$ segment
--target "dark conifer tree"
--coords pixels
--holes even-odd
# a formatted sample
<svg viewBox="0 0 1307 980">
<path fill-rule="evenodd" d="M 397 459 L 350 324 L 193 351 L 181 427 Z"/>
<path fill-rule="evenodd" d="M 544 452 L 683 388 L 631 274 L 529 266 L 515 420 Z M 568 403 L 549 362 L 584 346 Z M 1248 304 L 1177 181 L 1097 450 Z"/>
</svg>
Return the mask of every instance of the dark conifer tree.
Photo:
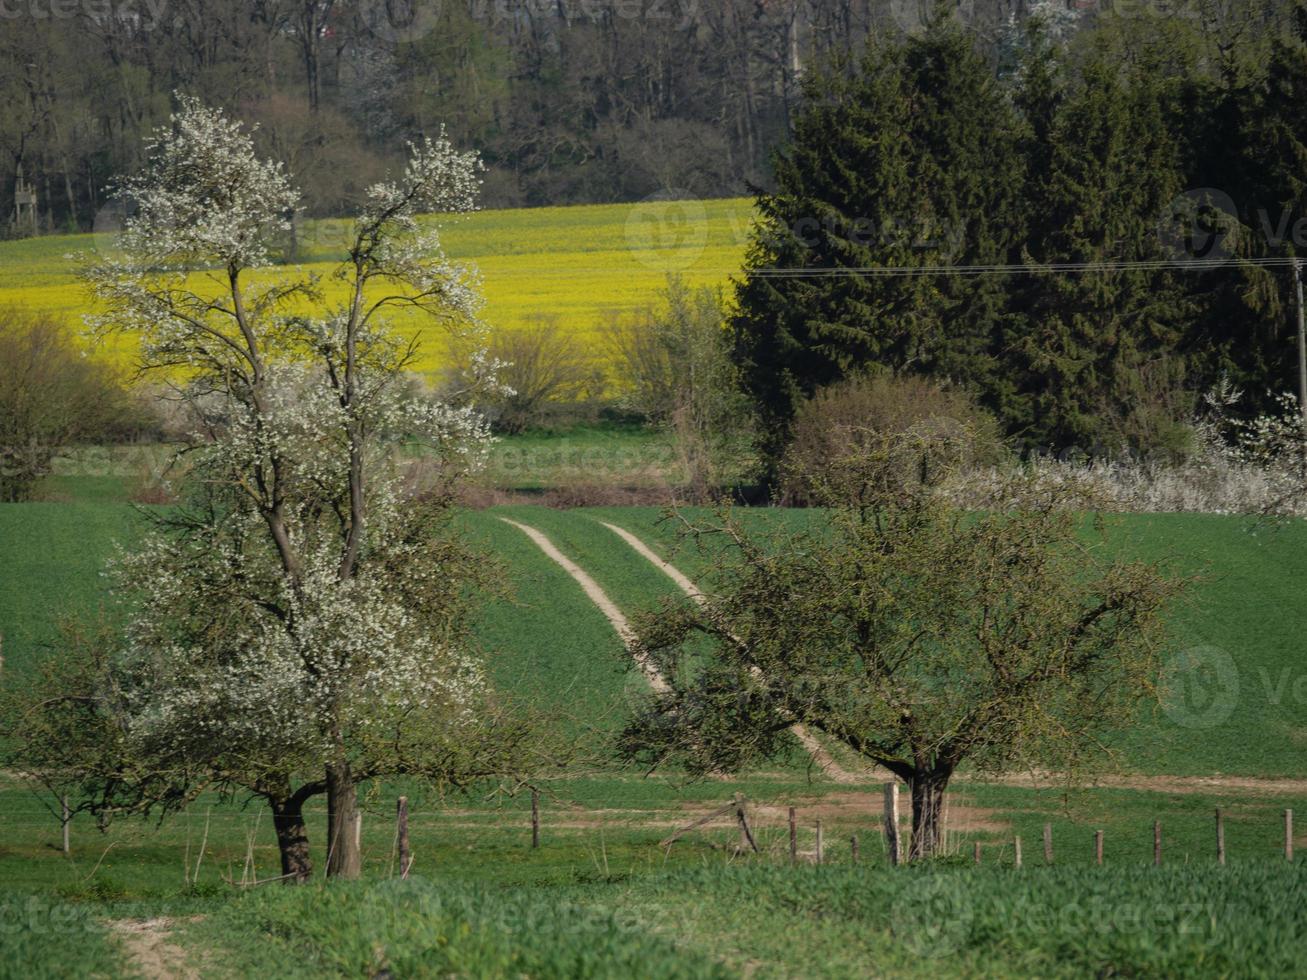
<svg viewBox="0 0 1307 980">
<path fill-rule="evenodd" d="M 1224 232 L 1223 247 L 1241 257 L 1307 257 L 1307 52 L 1307 4 L 1299 0 L 1293 6 L 1290 30 L 1273 40 L 1264 72 L 1219 93 L 1210 112 L 1197 117 L 1207 121 L 1204 143 L 1193 159 L 1207 165 L 1210 185 L 1225 188 L 1239 220 Z M 1244 268 L 1224 277 L 1223 288 L 1213 292 L 1201 322 L 1212 359 L 1207 374 L 1225 373 L 1245 392 L 1244 411 L 1253 413 L 1271 409 L 1278 393 L 1296 389 L 1294 333 L 1290 328 L 1292 307 L 1291 278 L 1287 271 Z"/>
<path fill-rule="evenodd" d="M 1025 416 L 1006 419 L 1028 445 L 1111 452 L 1168 442 L 1177 416 L 1187 415 L 1182 343 L 1190 310 L 1178 273 L 1163 269 L 1109 269 L 1076 273 L 1055 272 L 1033 275 L 1023 291 L 1024 328 L 1011 344 L 1011 365 L 1021 385 Z M 1058 107 L 1047 136 L 1046 165 L 1033 170 L 1026 194 L 1033 210 L 1027 260 L 1037 264 L 1138 262 L 1170 258 L 1158 221 L 1185 188 L 1178 148 L 1168 127 L 1165 98 L 1149 73 L 1124 70 L 1104 49 L 1089 52 L 1076 87 Z"/>
<path fill-rule="evenodd" d="M 940 16 L 923 35 L 899 47 L 872 47 L 855 71 L 835 69 L 809 81 L 806 107 L 796 120 L 792 144 L 776 159 L 776 189 L 758 195 L 760 218 L 737 292 L 739 312 L 733 323 L 736 359 L 761 416 L 764 457 L 775 461 L 797 400 L 823 385 L 869 368 L 933 374 L 985 391 L 1002 372 L 992 342 L 1005 306 L 1001 279 L 940 274 L 887 276 L 858 270 L 916 269 L 1002 263 L 1022 234 L 1016 201 L 1020 178 L 1014 109 L 986 63 L 952 19 Z"/>
</svg>

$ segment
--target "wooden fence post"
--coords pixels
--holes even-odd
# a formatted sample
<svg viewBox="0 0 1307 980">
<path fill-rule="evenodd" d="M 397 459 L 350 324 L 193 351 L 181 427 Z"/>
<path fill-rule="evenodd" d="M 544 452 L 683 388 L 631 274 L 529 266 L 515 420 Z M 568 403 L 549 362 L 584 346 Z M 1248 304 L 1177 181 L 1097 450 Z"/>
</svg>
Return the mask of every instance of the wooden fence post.
<svg viewBox="0 0 1307 980">
<path fill-rule="evenodd" d="M 1217 858 L 1218 864 L 1224 866 L 1226 862 L 1225 837 L 1223 814 L 1222 809 L 1218 807 L 1215 811 L 1216 833 Z"/>
<path fill-rule="evenodd" d="M 973 844 L 973 861 L 975 865 L 980 866 L 982 859 L 982 848 L 979 841 L 975 841 Z"/>
<path fill-rule="evenodd" d="M 1162 843 L 1161 822 L 1155 820 L 1153 830 L 1153 836 L 1154 866 L 1160 867 L 1162 863 Z"/>
<path fill-rule="evenodd" d="M 747 814 L 747 800 L 742 794 L 736 794 L 736 815 L 741 835 L 740 850 L 743 851 L 746 846 L 755 853 L 759 853 L 760 849 L 752 833 Z"/>
<path fill-rule="evenodd" d="M 540 837 L 539 800 L 538 790 L 532 787 L 531 794 L 531 807 L 532 849 L 538 849 Z"/>
<path fill-rule="evenodd" d="M 732 813 L 736 814 L 737 824 L 741 822 L 740 817 L 742 812 L 741 805 L 741 798 L 738 793 L 730 803 L 704 816 L 677 830 L 660 842 L 659 847 L 668 848 L 682 836 L 690 831 L 727 816 Z"/>
<path fill-rule="evenodd" d="M 1104 850 L 1103 843 L 1104 833 L 1101 829 L 1095 832 L 1095 852 L 1096 864 L 1102 866 L 1104 857 Z"/>
<path fill-rule="evenodd" d="M 354 843 L 354 851 L 358 865 L 353 869 L 352 876 L 357 877 L 360 872 L 362 857 L 361 839 L 362 831 L 363 812 L 361 808 L 355 807 L 353 815 L 353 826 L 352 830 Z"/>
<path fill-rule="evenodd" d="M 1014 839 L 1014 859 L 1016 868 L 1021 868 L 1023 863 L 1022 858 L 1022 844 L 1020 836 L 1016 836 Z"/>
<path fill-rule="evenodd" d="M 856 865 L 859 861 L 859 843 L 857 835 L 852 835 L 850 840 L 851 846 L 851 863 Z"/>
<path fill-rule="evenodd" d="M 790 807 L 790 865 L 799 860 L 799 829 L 798 816 L 794 811 L 794 807 Z"/>
<path fill-rule="evenodd" d="M 1286 809 L 1284 812 L 1284 852 L 1286 860 L 1293 861 L 1293 809 Z"/>
<path fill-rule="evenodd" d="M 71 815 L 68 801 L 68 797 L 65 792 L 61 797 L 61 822 L 62 844 L 62 852 L 66 855 L 70 853 L 70 827 Z"/>
<path fill-rule="evenodd" d="M 406 796 L 399 796 L 397 800 L 397 807 L 396 816 L 397 826 L 396 830 L 400 878 L 407 878 L 411 864 L 411 858 L 408 823 L 408 801 Z"/>
<path fill-rule="evenodd" d="M 1043 830 L 1044 860 L 1046 864 L 1051 865 L 1054 863 L 1052 829 L 1051 823 L 1045 823 Z"/>
<path fill-rule="evenodd" d="M 821 820 L 816 820 L 816 838 L 815 863 L 819 865 L 823 863 L 824 856 L 823 852 L 824 848 L 823 828 Z"/>
<path fill-rule="evenodd" d="M 902 861 L 902 849 L 899 830 L 898 817 L 898 807 L 899 787 L 897 781 L 885 784 L 884 793 L 884 822 L 887 847 L 891 864 L 898 867 Z"/>
</svg>

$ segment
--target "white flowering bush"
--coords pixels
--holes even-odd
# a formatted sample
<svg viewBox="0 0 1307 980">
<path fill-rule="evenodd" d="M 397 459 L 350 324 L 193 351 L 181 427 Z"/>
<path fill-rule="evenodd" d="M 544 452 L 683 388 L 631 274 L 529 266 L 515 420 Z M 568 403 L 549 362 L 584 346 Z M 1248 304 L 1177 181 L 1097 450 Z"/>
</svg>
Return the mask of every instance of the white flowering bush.
<svg viewBox="0 0 1307 980">
<path fill-rule="evenodd" d="M 485 564 L 451 533 L 446 495 L 405 496 L 402 457 L 421 451 L 451 480 L 480 466 L 491 441 L 485 423 L 466 398 L 455 408 L 421 396 L 406 373 L 416 350 L 391 327 L 391 313 L 402 310 L 477 336 L 480 300 L 476 273 L 447 260 L 429 212 L 458 213 L 474 208 L 480 163 L 442 138 L 421 141 L 398 179 L 372 186 L 353 225 L 349 253 L 332 275 L 346 286 L 343 301 L 328 303 L 317 277 L 291 267 L 264 268 L 299 199 L 280 165 L 257 159 L 249 133 L 220 111 L 184 97 L 171 125 L 152 138 L 144 171 L 121 182 L 117 192 L 132 205 L 117 248 L 86 272 L 102 307 L 88 322 L 93 331 L 139 335 L 144 368 L 164 371 L 193 418 L 195 433 L 181 451 L 187 473 L 182 505 L 162 519 L 141 547 L 117 559 L 111 577 L 128 613 L 110 654 L 95 661 L 96 732 L 116 757 L 97 751 L 81 776 L 99 778 L 100 810 L 178 806 L 206 787 L 253 792 L 272 807 L 286 879 L 300 881 L 312 873 L 302 807 L 313 794 L 328 794 L 328 873 L 357 874 L 358 853 L 352 830 L 360 782 L 396 773 L 456 783 L 507 770 L 524 731 L 503 719 L 467 635 L 467 605 Z M 482 382 L 493 385 L 493 365 L 483 358 Z"/>
<path fill-rule="evenodd" d="M 1288 518 L 1307 517 L 1307 444 L 1297 398 L 1289 394 L 1280 395 L 1278 412 L 1241 420 L 1232 413 L 1242 394 L 1223 381 L 1204 397 L 1205 411 L 1191 424 L 1192 447 L 1183 459 L 1108 459 L 1036 457 L 1022 464 L 1027 475 L 1049 489 L 1072 490 L 1098 508 L 1110 512 L 1242 514 Z M 1009 476 L 1005 468 L 987 468 L 956 474 L 946 490 L 954 501 L 966 506 L 985 507 L 992 505 L 994 488 L 1002 486 Z"/>
</svg>

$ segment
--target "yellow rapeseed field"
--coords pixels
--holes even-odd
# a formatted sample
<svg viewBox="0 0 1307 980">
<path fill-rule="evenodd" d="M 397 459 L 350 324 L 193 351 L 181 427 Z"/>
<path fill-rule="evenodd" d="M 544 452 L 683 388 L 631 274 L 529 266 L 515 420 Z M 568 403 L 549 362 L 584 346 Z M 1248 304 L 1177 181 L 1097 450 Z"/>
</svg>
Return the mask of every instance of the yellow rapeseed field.
<svg viewBox="0 0 1307 980">
<path fill-rule="evenodd" d="M 570 329 L 596 341 L 599 328 L 609 317 L 654 303 L 669 274 L 678 274 L 694 285 L 725 285 L 741 266 L 753 213 L 748 199 L 702 201 L 655 201 L 629 205 L 604 205 L 483 211 L 458 219 L 444 227 L 441 237 L 450 256 L 480 270 L 486 302 L 483 317 L 493 329 L 514 329 L 541 315 L 555 317 Z M 112 235 L 74 235 L 0 243 L 0 307 L 18 306 L 51 312 L 75 327 L 91 301 L 75 275 L 80 258 L 112 245 Z M 305 267 L 326 274 L 332 269 L 331 259 L 341 253 L 346 232 L 341 222 L 320 221 L 301 229 L 301 254 Z M 446 347 L 438 330 L 414 320 L 399 324 L 399 329 L 422 335 L 423 369 L 438 369 Z M 130 363 L 134 345 L 126 337 L 107 353 L 124 364 Z"/>
</svg>

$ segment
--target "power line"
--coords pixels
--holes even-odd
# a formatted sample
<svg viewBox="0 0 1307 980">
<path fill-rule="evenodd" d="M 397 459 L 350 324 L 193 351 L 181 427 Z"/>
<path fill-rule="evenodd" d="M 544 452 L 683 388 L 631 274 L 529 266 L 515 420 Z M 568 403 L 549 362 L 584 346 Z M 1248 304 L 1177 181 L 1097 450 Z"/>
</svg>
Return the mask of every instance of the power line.
<svg viewBox="0 0 1307 980">
<path fill-rule="evenodd" d="M 950 265 L 928 266 L 881 266 L 814 268 L 783 268 L 750 270 L 747 275 L 760 278 L 814 279 L 859 277 L 878 278 L 915 278 L 931 276 L 1036 275 L 1052 273 L 1084 274 L 1118 271 L 1162 271 L 1169 270 L 1199 272 L 1251 266 L 1261 268 L 1293 268 L 1298 259 L 1269 257 L 1242 259 L 1172 259 L 1033 264 Z"/>
</svg>

